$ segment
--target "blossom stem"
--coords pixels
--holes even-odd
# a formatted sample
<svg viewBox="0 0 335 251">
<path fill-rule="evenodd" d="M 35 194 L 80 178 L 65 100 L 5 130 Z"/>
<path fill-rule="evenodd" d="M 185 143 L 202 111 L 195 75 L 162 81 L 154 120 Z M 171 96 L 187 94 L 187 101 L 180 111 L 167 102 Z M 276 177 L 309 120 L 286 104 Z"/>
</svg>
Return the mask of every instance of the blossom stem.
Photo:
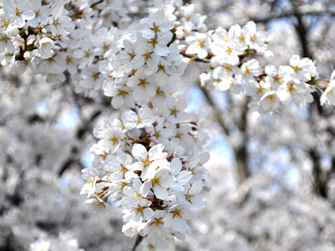
<svg viewBox="0 0 335 251">
<path fill-rule="evenodd" d="M 135 251 L 137 247 L 141 242 L 143 238 L 142 236 L 138 235 L 137 236 L 136 240 L 132 249 L 132 251 Z"/>
<path fill-rule="evenodd" d="M 90 8 L 95 8 L 96 4 L 97 6 L 98 4 L 103 2 L 103 0 L 101 0 L 95 3 L 91 4 Z"/>
<path fill-rule="evenodd" d="M 185 57 L 189 58 L 193 61 L 207 63 L 211 62 L 209 61 L 211 60 L 203 59 L 199 59 L 198 57 L 194 57 L 183 52 L 180 52 L 180 56 L 181 55 Z"/>
</svg>

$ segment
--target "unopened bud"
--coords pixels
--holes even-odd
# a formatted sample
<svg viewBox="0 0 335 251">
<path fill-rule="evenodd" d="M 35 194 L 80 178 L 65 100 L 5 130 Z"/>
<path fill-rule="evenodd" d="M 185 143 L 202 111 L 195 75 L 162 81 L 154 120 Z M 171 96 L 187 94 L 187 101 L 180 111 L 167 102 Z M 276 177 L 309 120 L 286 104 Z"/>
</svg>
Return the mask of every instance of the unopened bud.
<svg viewBox="0 0 335 251">
<path fill-rule="evenodd" d="M 33 31 L 33 32 L 35 35 L 39 33 L 41 29 L 41 26 L 36 27 Z"/>
</svg>

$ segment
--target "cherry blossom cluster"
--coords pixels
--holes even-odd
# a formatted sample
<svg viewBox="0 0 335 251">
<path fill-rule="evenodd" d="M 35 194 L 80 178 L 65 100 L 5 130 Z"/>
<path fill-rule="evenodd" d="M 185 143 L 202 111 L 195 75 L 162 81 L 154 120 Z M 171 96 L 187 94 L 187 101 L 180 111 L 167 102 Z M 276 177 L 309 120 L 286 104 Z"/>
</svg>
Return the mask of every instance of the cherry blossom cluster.
<svg viewBox="0 0 335 251">
<path fill-rule="evenodd" d="M 131 20 L 127 15 L 126 3 L 122 1 L 117 2 L 103 1 L 48 1 L 27 0 L 23 1 L 4 1 L 4 7 L 0 11 L 0 58 L 2 64 L 12 65 L 18 74 L 22 74 L 28 66 L 35 72 L 47 75 L 48 82 L 60 82 L 65 81 L 68 72 L 77 92 L 83 92 L 87 95 L 94 96 L 110 78 L 112 68 L 114 76 L 122 71 L 124 67 L 116 67 L 116 56 L 121 50 L 124 55 L 123 62 L 131 59 L 129 53 L 135 56 L 131 43 L 123 44 L 125 33 L 123 29 Z M 160 9 L 164 10 L 166 18 L 170 23 L 173 38 L 166 36 L 159 37 L 157 41 L 151 41 L 158 55 L 164 56 L 168 51 L 159 51 L 166 40 L 180 40 L 179 48 L 176 43 L 168 49 L 176 54 L 180 49 L 182 54 L 193 59 L 197 58 L 209 63 L 209 69 L 200 78 L 203 83 L 211 82 L 222 91 L 230 89 L 235 95 L 243 92 L 254 98 L 250 105 L 261 113 L 274 111 L 283 103 L 294 101 L 299 107 L 313 101 L 311 93 L 317 90 L 323 93 L 328 86 L 326 82 L 320 80 L 314 62 L 307 58 L 301 59 L 296 55 L 291 58 L 289 66 L 281 66 L 277 68 L 271 65 L 261 67 L 258 60 L 249 56 L 259 55 L 269 57 L 274 54 L 266 49 L 269 37 L 265 31 L 257 31 L 255 23 L 249 22 L 243 27 L 234 24 L 228 31 L 220 27 L 213 31 L 208 31 L 205 24 L 206 16 L 194 12 L 195 8 L 193 4 L 183 5 L 182 1 L 173 0 L 158 2 L 151 11 Z M 333 104 L 331 96 L 332 84 L 322 99 L 322 104 Z M 114 96 L 110 92 L 116 91 L 114 87 L 108 85 L 105 89 L 105 95 Z M 160 75 L 164 78 L 156 77 L 162 82 L 167 81 L 167 74 L 160 68 Z M 134 32 L 130 37 L 134 40 L 139 38 Z M 142 39 L 147 39 L 151 34 L 144 34 Z M 143 64 L 137 55 L 138 65 Z M 156 63 L 154 59 L 150 61 L 152 65 Z"/>
<path fill-rule="evenodd" d="M 90 90 L 101 88 L 102 82 L 99 75 L 97 63 L 104 60 L 118 46 L 119 36 L 117 27 L 122 28 L 131 19 L 127 16 L 126 1 L 96 1 L 88 0 L 72 1 L 68 0 L 60 1 L 52 0 L 48 1 L 32 0 L 15 1 L 9 0 L 3 0 L 3 7 L 0 11 L 0 60 L 2 65 L 12 65 L 19 76 L 29 67 L 37 74 L 47 75 L 47 81 L 52 83 L 65 81 L 65 72 L 69 73 L 73 81 L 79 85 L 78 90 L 84 89 L 88 94 Z"/>
<path fill-rule="evenodd" d="M 208 137 L 201 127 L 202 121 L 191 120 L 191 116 L 185 110 L 187 105 L 185 100 L 180 97 L 176 90 L 176 83 L 186 66 L 179 54 L 178 43 L 173 40 L 173 34 L 170 30 L 173 23 L 166 19 L 164 11 L 153 9 L 149 17 L 140 21 L 141 29 L 133 32 L 124 40 L 122 49 L 116 53 L 110 58 L 106 67 L 110 75 L 109 79 L 105 80 L 103 89 L 106 95 L 112 97 L 112 107 L 123 109 L 120 119 L 115 118 L 105 122 L 103 128 L 96 128 L 93 133 L 100 141 L 91 148 L 94 158 L 91 168 L 83 170 L 83 176 L 88 182 L 83 188 L 81 194 L 87 194 L 86 203 L 96 208 L 104 208 L 111 203 L 119 202 L 123 209 L 123 218 L 126 223 L 123 227 L 123 232 L 128 236 L 132 237 L 138 234 L 147 238 L 150 245 L 159 249 L 166 249 L 169 245 L 174 243 L 174 237 L 182 239 L 189 228 L 186 220 L 193 218 L 196 214 L 194 207 L 199 208 L 206 206 L 204 198 L 200 194 L 203 189 L 208 172 L 203 165 L 209 158 L 208 153 L 201 153 L 202 147 Z"/>
<path fill-rule="evenodd" d="M 267 46 L 269 39 L 267 32 L 263 31 L 257 31 L 255 22 L 250 21 L 245 26 L 233 25 L 228 31 L 220 27 L 213 31 L 209 31 L 205 33 L 194 32 L 189 36 L 186 37 L 185 41 L 188 46 L 185 52 L 186 56 L 191 56 L 191 61 L 197 58 L 208 64 L 210 66 L 206 72 L 200 75 L 200 79 L 203 84 L 211 83 L 222 91 L 230 90 L 234 94 L 239 94 L 244 92 L 253 98 L 249 106 L 261 113 L 273 112 L 283 103 L 294 102 L 299 108 L 313 101 L 312 92 L 319 91 L 322 93 L 321 104 L 334 104 L 333 87 L 333 81 L 327 86 L 327 81 L 320 79 L 315 63 L 309 58 L 301 58 L 297 55 L 292 56 L 290 60 L 290 65 L 280 66 L 266 65 L 263 69 L 256 58 L 250 59 L 250 56 L 255 55 L 263 56 L 267 58 L 274 56 L 272 52 L 267 50 Z M 331 80 L 335 77 L 333 72 Z"/>
</svg>

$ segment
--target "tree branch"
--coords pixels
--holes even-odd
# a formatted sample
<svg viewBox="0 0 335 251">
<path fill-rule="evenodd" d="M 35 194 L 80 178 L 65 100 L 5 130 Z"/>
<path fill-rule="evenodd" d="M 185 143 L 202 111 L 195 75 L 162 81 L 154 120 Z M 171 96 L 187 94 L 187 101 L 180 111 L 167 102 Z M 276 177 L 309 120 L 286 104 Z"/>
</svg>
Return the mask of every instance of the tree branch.
<svg viewBox="0 0 335 251">
<path fill-rule="evenodd" d="M 227 136 L 230 134 L 229 130 L 225 125 L 225 124 L 223 120 L 221 115 L 220 117 L 220 114 L 213 100 L 208 91 L 205 87 L 201 87 L 200 82 L 198 84 L 198 88 L 201 90 L 210 106 L 212 107 L 214 114 L 215 117 L 219 124 L 221 128 Z"/>
<path fill-rule="evenodd" d="M 316 10 L 306 10 L 299 8 L 295 8 L 289 11 L 277 14 L 271 13 L 267 16 L 265 17 L 249 16 L 247 17 L 249 21 L 253 21 L 256 23 L 266 23 L 275 19 L 289 18 L 290 17 L 297 15 L 297 14 L 301 16 L 310 15 L 319 15 L 328 14 L 332 16 L 335 16 L 335 10 L 325 7 L 324 8 Z M 238 22 L 237 20 L 236 24 L 244 25 L 246 21 L 242 21 Z M 224 28 L 228 29 L 231 27 L 226 27 Z"/>
<path fill-rule="evenodd" d="M 237 171 L 239 180 L 239 184 L 240 184 L 250 176 L 250 172 L 248 166 L 248 152 L 246 146 L 246 142 L 248 141 L 247 128 L 248 124 L 247 124 L 248 102 L 248 98 L 246 98 L 245 103 L 243 106 L 242 114 L 240 119 L 234 124 L 236 124 L 238 128 L 240 133 L 242 134 L 243 140 L 242 144 L 237 147 L 233 148 L 235 154 L 237 165 Z"/>
<path fill-rule="evenodd" d="M 140 244 L 143 239 L 143 237 L 139 235 L 138 234 L 136 240 L 132 249 L 132 251 L 135 251 L 138 245 Z"/>
<path fill-rule="evenodd" d="M 193 61 L 205 63 L 210 63 L 210 60 L 206 59 L 201 59 L 197 57 L 190 55 L 187 54 L 183 52 L 179 52 L 181 53 L 179 54 L 185 57 L 189 58 Z"/>
<path fill-rule="evenodd" d="M 103 0 L 101 0 L 99 1 L 94 3 L 90 5 L 90 8 L 94 8 L 99 4 L 103 2 Z"/>
<path fill-rule="evenodd" d="M 321 157 L 316 145 L 315 147 L 311 148 L 308 152 L 309 155 L 313 164 L 313 189 L 315 194 L 319 195 L 327 200 L 327 181 L 326 174 L 323 172 L 321 164 Z M 293 0 L 292 3 L 295 7 L 293 11 L 294 15 L 297 19 L 297 23 L 295 26 L 302 50 L 301 54 L 303 58 L 304 57 L 313 58 L 308 48 L 308 41 L 307 36 L 308 30 L 302 19 L 302 13 L 298 11 L 301 3 L 297 0 Z M 321 115 L 323 112 L 323 108 L 320 104 L 320 97 L 318 93 L 314 91 L 313 95 L 314 101 L 310 104 L 309 109 L 309 119 L 312 130 L 316 138 L 318 132 L 316 128 Z"/>
<path fill-rule="evenodd" d="M 243 141 L 241 145 L 237 147 L 232 146 L 235 157 L 238 179 L 239 185 L 246 179 L 250 176 L 247 163 L 248 159 L 248 153 L 246 147 L 246 138 L 247 120 L 246 118 L 248 109 L 247 107 L 248 101 L 247 99 L 242 112 L 240 120 L 235 123 L 241 134 L 243 134 Z M 205 87 L 201 87 L 200 83 L 197 85 L 204 95 L 208 103 L 212 108 L 214 115 L 225 135 L 229 138 L 230 132 L 228 128 L 225 124 L 215 103 L 207 89 Z"/>
<path fill-rule="evenodd" d="M 60 169 L 58 173 L 59 176 L 63 176 L 62 175 L 67 169 L 71 167 L 71 165 L 76 163 L 82 166 L 79 159 L 78 158 L 78 150 L 76 146 L 73 146 L 70 154 L 66 161 L 64 162 Z M 88 131 L 92 131 L 92 123 L 102 112 L 99 110 L 97 111 L 91 115 L 90 119 L 84 122 L 82 126 L 77 130 L 76 135 L 78 140 L 81 140 L 86 132 Z"/>
</svg>

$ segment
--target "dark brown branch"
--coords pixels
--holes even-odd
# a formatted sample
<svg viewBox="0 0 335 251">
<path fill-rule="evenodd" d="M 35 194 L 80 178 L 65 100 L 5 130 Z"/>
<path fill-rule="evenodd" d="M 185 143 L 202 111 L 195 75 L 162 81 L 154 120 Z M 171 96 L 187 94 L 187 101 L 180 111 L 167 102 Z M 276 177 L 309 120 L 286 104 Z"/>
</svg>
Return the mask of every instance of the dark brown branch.
<svg viewBox="0 0 335 251">
<path fill-rule="evenodd" d="M 133 247 L 132 250 L 133 251 L 135 251 L 138 245 L 140 244 L 143 239 L 143 237 L 139 235 L 138 235 L 135 242 Z"/>
<path fill-rule="evenodd" d="M 322 170 L 320 161 L 321 157 L 317 150 L 315 149 L 311 149 L 309 152 L 309 154 L 313 163 L 313 175 L 314 179 L 313 186 L 315 193 L 321 196 L 322 197 L 327 199 L 328 195 L 327 194 L 327 181 L 325 175 Z"/>
<path fill-rule="evenodd" d="M 321 156 L 318 150 L 317 145 L 308 151 L 310 157 L 313 164 L 313 189 L 316 194 L 322 197 L 327 199 L 327 183 L 326 174 L 323 172 L 321 164 Z M 301 56 L 304 57 L 313 58 L 308 48 L 308 39 L 307 37 L 308 33 L 308 29 L 302 19 L 303 14 L 298 11 L 299 7 L 301 3 L 297 0 L 293 0 L 292 3 L 294 7 L 293 13 L 298 22 L 295 26 L 302 50 Z M 320 97 L 318 93 L 314 91 L 313 95 L 314 101 L 310 105 L 309 109 L 310 113 L 309 119 L 312 130 L 315 136 L 317 135 L 317 124 L 319 120 L 322 113 L 322 107 L 320 104 Z"/>
<path fill-rule="evenodd" d="M 103 0 L 101 0 L 95 3 L 91 4 L 90 8 L 94 8 L 99 4 L 103 2 Z"/>
<path fill-rule="evenodd" d="M 58 173 L 59 178 L 61 175 L 74 164 L 77 163 L 81 166 L 80 161 L 78 159 L 78 151 L 77 147 L 73 147 L 71 150 L 70 156 L 68 158 L 63 164 L 60 169 Z"/>
<path fill-rule="evenodd" d="M 298 38 L 299 38 L 302 49 L 302 56 L 305 57 L 312 58 L 312 56 L 309 51 L 308 46 L 307 32 L 308 33 L 306 26 L 303 22 L 302 18 L 302 14 L 300 14 L 295 8 L 294 15 L 297 20 L 297 25 L 296 23 L 295 28 L 298 34 Z"/>
<path fill-rule="evenodd" d="M 83 126 L 78 129 L 76 135 L 78 139 L 82 139 L 83 135 L 88 131 L 92 131 L 92 127 L 91 125 L 94 120 L 103 112 L 99 110 L 92 114 L 92 115 L 90 119 L 84 123 L 83 122 Z"/>
<path fill-rule="evenodd" d="M 236 147 L 233 147 L 233 149 L 236 161 L 237 173 L 240 185 L 245 179 L 247 179 L 250 175 L 247 164 L 248 160 L 248 153 L 246 148 L 246 144 L 244 141 L 240 146 Z M 199 82 L 198 86 L 204 95 L 208 103 L 212 108 L 217 121 L 227 137 L 231 136 L 230 135 L 230 131 L 225 124 L 215 103 L 207 89 L 205 87 L 201 87 Z M 247 127 L 247 123 L 248 99 L 246 99 L 240 120 L 235 122 L 239 130 L 243 135 L 244 140 L 247 140 L 246 131 Z"/>
<path fill-rule="evenodd" d="M 250 172 L 248 166 L 248 152 L 246 144 L 248 140 L 247 130 L 247 126 L 248 126 L 247 122 L 248 104 L 249 100 L 250 99 L 246 98 L 245 103 L 242 109 L 242 114 L 239 120 L 235 122 L 239 130 L 243 137 L 243 141 L 242 144 L 237 147 L 234 147 L 234 152 L 237 164 L 237 171 L 239 180 L 239 184 L 240 184 L 250 176 Z"/>
<path fill-rule="evenodd" d="M 65 161 L 58 172 L 59 177 L 60 176 L 69 168 L 74 164 L 78 164 L 78 165 L 82 166 L 78 157 L 78 150 L 76 146 L 73 146 L 70 154 L 66 161 Z M 92 123 L 101 113 L 101 111 L 99 110 L 94 113 L 91 116 L 89 120 L 84 122 L 82 126 L 79 128 L 78 129 L 76 135 L 78 140 L 81 140 L 86 132 L 91 131 L 92 131 Z"/>
<path fill-rule="evenodd" d="M 328 14 L 331 16 L 335 16 L 335 12 L 334 10 L 330 8 L 324 7 L 324 8 L 317 10 L 304 10 L 298 9 L 296 8 L 289 11 L 277 14 L 275 14 L 271 13 L 271 14 L 265 17 L 260 18 L 256 16 L 250 16 L 249 15 L 248 20 L 253 21 L 256 23 L 266 23 L 273 20 L 278 19 L 288 18 L 296 15 L 297 14 L 301 16 L 310 15 L 319 15 Z M 244 25 L 246 21 L 241 21 L 243 22 L 236 22 L 237 24 Z M 225 27 L 224 28 L 228 29 L 231 27 Z"/>
<path fill-rule="evenodd" d="M 219 112 L 210 94 L 206 88 L 207 87 L 201 87 L 200 83 L 199 82 L 198 86 L 200 90 L 201 90 L 210 106 L 212 107 L 214 114 L 222 130 L 224 131 L 225 135 L 229 135 L 230 133 L 223 120 L 222 117 Z"/>
</svg>

